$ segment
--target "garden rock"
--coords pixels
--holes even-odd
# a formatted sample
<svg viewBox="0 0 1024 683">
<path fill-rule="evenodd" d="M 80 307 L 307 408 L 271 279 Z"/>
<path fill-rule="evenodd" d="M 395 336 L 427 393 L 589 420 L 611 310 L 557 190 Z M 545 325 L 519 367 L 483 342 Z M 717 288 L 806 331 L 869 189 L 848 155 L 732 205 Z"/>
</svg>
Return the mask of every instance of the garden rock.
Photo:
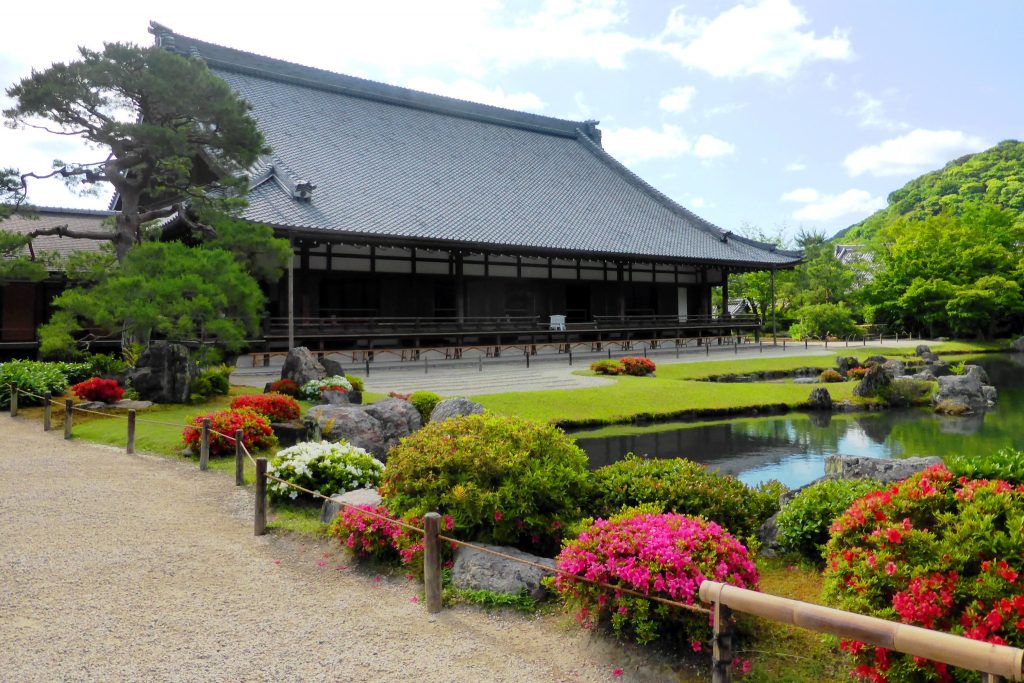
<svg viewBox="0 0 1024 683">
<path fill-rule="evenodd" d="M 934 404 L 944 406 L 944 412 L 951 413 L 962 412 L 959 406 L 966 407 L 968 411 L 983 410 L 989 406 L 989 401 L 983 390 L 983 385 L 977 373 L 959 375 L 952 375 L 938 378 L 939 389 L 933 398 Z"/>
<path fill-rule="evenodd" d="M 915 350 L 915 354 L 920 357 L 922 357 L 927 353 L 931 352 L 930 346 L 922 344 L 916 346 Z"/>
<path fill-rule="evenodd" d="M 323 391 L 321 394 L 321 404 L 338 405 L 348 405 L 351 401 L 348 392 L 340 391 Z"/>
<path fill-rule="evenodd" d="M 484 407 L 478 403 L 463 397 L 459 397 L 443 400 L 437 403 L 431 413 L 429 420 L 431 422 L 441 422 L 454 417 L 481 414 L 484 412 Z"/>
<path fill-rule="evenodd" d="M 125 410 L 134 410 L 139 411 L 148 409 L 153 407 L 154 403 L 151 401 L 136 400 L 128 399 L 121 399 L 112 405 L 118 409 Z"/>
<path fill-rule="evenodd" d="M 541 583 L 541 579 L 551 574 L 537 568 L 508 560 L 461 545 L 455 552 L 452 573 L 453 584 L 458 588 L 474 590 L 485 590 L 497 593 L 510 594 L 518 594 L 525 589 L 532 598 L 537 599 L 544 597 L 545 589 Z M 554 559 L 538 557 L 510 547 L 482 545 L 482 547 L 524 560 L 554 568 L 555 563 Z"/>
<path fill-rule="evenodd" d="M 996 387 L 989 385 L 983 385 L 982 390 L 983 394 L 988 401 L 990 405 L 994 404 L 997 400 L 998 394 Z"/>
<path fill-rule="evenodd" d="M 98 410 L 109 409 L 113 407 L 113 405 L 102 401 L 86 401 L 75 405 L 76 409 L 97 411 Z"/>
<path fill-rule="evenodd" d="M 377 490 L 372 488 L 365 488 L 332 495 L 329 500 L 324 500 L 320 515 L 320 523 L 330 524 L 337 516 L 344 504 L 353 505 L 368 505 L 376 507 L 382 505 L 383 500 Z"/>
<path fill-rule="evenodd" d="M 853 480 L 870 479 L 885 483 L 900 481 L 932 466 L 944 462 L 938 457 L 916 457 L 900 459 L 885 459 L 855 456 L 831 455 L 825 459 L 825 479 Z"/>
<path fill-rule="evenodd" d="M 892 383 L 892 379 L 882 366 L 874 366 L 866 373 L 864 377 L 854 388 L 853 392 L 855 396 L 864 397 L 872 397 L 877 396 Z"/>
<path fill-rule="evenodd" d="M 831 409 L 832 405 L 832 399 L 828 390 L 824 387 L 816 387 L 811 392 L 808 401 L 808 406 L 815 409 Z"/>
<path fill-rule="evenodd" d="M 422 427 L 422 416 L 411 402 L 395 398 L 388 398 L 364 407 L 365 412 L 375 418 L 381 423 L 385 446 L 388 451 L 398 444 L 399 440 L 410 435 Z"/>
<path fill-rule="evenodd" d="M 324 368 L 327 376 L 338 376 L 345 377 L 345 372 L 341 363 L 339 362 L 325 357 L 319 360 L 320 365 Z"/>
<path fill-rule="evenodd" d="M 271 428 L 278 439 L 280 447 L 290 447 L 307 440 L 308 434 L 308 429 L 307 425 L 300 421 L 287 421 L 289 422 L 270 423 Z"/>
<path fill-rule="evenodd" d="M 190 361 L 187 347 L 162 341 L 152 343 L 141 355 L 132 374 L 132 386 L 138 393 L 141 399 L 158 403 L 185 403 L 189 400 L 191 380 L 198 376 L 198 367 Z"/>
<path fill-rule="evenodd" d="M 313 407 L 303 419 L 314 440 L 318 433 L 322 439 L 336 442 L 343 439 L 349 443 L 365 450 L 377 458 L 383 461 L 389 449 L 383 425 L 377 418 L 371 415 L 361 406 L 343 405 L 322 405 Z"/>
<path fill-rule="evenodd" d="M 1016 340 L 1011 344 L 1011 350 L 1020 353 L 1024 353 L 1024 335 Z"/>
<path fill-rule="evenodd" d="M 920 353 L 920 357 L 926 361 L 939 361 L 939 356 L 932 352 L 926 352 L 921 354 Z"/>
<path fill-rule="evenodd" d="M 295 347 L 289 351 L 281 371 L 281 379 L 289 379 L 295 381 L 300 387 L 310 381 L 324 379 L 327 375 L 325 368 L 306 347 Z"/>
<path fill-rule="evenodd" d="M 865 361 L 864 365 L 873 364 L 884 364 L 888 361 L 885 356 L 878 355 L 874 355 L 868 357 Z"/>
<path fill-rule="evenodd" d="M 854 357 L 839 357 L 837 360 L 838 372 L 845 377 L 850 369 L 861 367 L 859 361 Z"/>
<path fill-rule="evenodd" d="M 904 362 L 894 359 L 884 360 L 882 361 L 881 366 L 886 373 L 892 378 L 893 378 L 905 375 L 906 371 L 906 366 Z"/>
<path fill-rule="evenodd" d="M 781 549 L 778 543 L 778 536 L 779 532 L 778 523 L 779 512 L 776 512 L 761 525 L 758 530 L 757 536 L 761 544 L 758 554 L 767 557 L 775 557 Z"/>
<path fill-rule="evenodd" d="M 988 375 L 984 368 L 980 366 L 971 364 L 972 365 L 965 365 L 963 375 L 969 375 L 973 374 L 978 376 L 978 378 L 983 385 L 987 385 L 991 383 Z"/>
</svg>

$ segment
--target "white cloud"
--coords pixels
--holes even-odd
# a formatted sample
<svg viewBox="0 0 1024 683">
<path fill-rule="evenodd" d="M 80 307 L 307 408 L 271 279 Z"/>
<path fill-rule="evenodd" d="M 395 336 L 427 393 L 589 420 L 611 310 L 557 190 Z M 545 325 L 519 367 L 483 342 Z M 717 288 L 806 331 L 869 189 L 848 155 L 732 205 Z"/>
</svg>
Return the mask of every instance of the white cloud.
<svg viewBox="0 0 1024 683">
<path fill-rule="evenodd" d="M 859 126 L 880 128 L 888 130 L 896 130 L 909 128 L 909 124 L 891 119 L 887 116 L 883 102 L 864 91 L 857 91 L 854 96 L 858 103 L 847 113 L 857 118 Z"/>
<path fill-rule="evenodd" d="M 696 197 L 688 201 L 689 206 L 694 209 L 699 209 L 703 208 L 707 205 L 707 201 L 702 197 Z"/>
<path fill-rule="evenodd" d="M 499 86 L 490 88 L 481 83 L 468 79 L 461 79 L 451 82 L 428 78 L 418 78 L 410 80 L 407 84 L 410 88 L 446 96 L 510 109 L 532 111 L 536 112 L 544 109 L 545 104 L 541 98 L 533 93 L 527 92 L 515 93 L 511 92 L 507 93 Z"/>
<path fill-rule="evenodd" d="M 663 124 L 659 131 L 648 127 L 611 129 L 604 131 L 602 138 L 604 147 L 607 151 L 625 164 L 632 164 L 653 159 L 679 157 L 691 151 L 692 144 L 679 126 Z"/>
<path fill-rule="evenodd" d="M 811 30 L 801 30 L 810 20 L 788 0 L 762 0 L 756 4 L 734 6 L 711 20 L 683 15 L 682 6 L 672 10 L 665 29 L 656 42 L 658 49 L 671 55 L 685 66 L 700 69 L 718 77 L 733 77 L 751 75 L 762 75 L 785 78 L 793 75 L 804 63 L 819 60 L 849 60 L 852 56 L 852 48 L 844 32 L 836 28 L 831 35 L 819 36 Z"/>
<path fill-rule="evenodd" d="M 711 117 L 730 114 L 744 109 L 747 105 L 746 103 L 728 103 L 711 107 L 704 111 L 704 115 L 707 117 Z"/>
<path fill-rule="evenodd" d="M 806 170 L 807 166 L 803 163 L 798 161 L 794 161 L 785 165 L 784 170 L 788 172 L 798 172 Z"/>
<path fill-rule="evenodd" d="M 734 154 L 736 148 L 733 144 L 708 134 L 702 134 L 698 138 L 694 146 L 694 153 L 696 157 L 707 159 Z"/>
<path fill-rule="evenodd" d="M 855 150 L 845 158 L 843 165 L 852 176 L 869 173 L 875 176 L 908 175 L 936 168 L 964 153 L 981 151 L 986 145 L 982 138 L 967 135 L 960 131 L 915 129 L 905 135 Z"/>
<path fill-rule="evenodd" d="M 867 190 L 851 189 L 836 195 L 823 195 L 812 188 L 801 188 L 784 194 L 780 199 L 806 204 L 792 214 L 794 219 L 813 221 L 830 221 L 844 216 L 869 214 L 886 206 L 884 197 L 873 197 Z"/>
<path fill-rule="evenodd" d="M 819 198 L 819 193 L 814 188 L 799 188 L 783 194 L 780 199 L 783 201 L 788 201 L 804 203 L 813 202 Z"/>
<path fill-rule="evenodd" d="M 665 111 L 675 113 L 682 113 L 689 109 L 696 94 L 696 88 L 693 86 L 676 87 L 662 97 L 659 103 L 659 107 Z"/>
</svg>

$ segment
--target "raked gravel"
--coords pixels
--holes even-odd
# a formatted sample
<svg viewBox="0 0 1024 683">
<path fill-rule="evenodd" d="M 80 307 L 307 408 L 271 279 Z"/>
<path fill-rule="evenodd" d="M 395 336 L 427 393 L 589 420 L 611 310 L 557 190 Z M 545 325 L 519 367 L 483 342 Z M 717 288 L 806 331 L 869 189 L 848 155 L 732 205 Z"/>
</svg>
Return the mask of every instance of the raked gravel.
<svg viewBox="0 0 1024 683">
<path fill-rule="evenodd" d="M 616 667 L 627 669 L 621 680 L 663 680 L 676 677 L 661 666 L 658 673 L 614 644 L 567 627 L 559 616 L 533 618 L 460 606 L 430 617 L 417 597 L 421 586 L 400 576 L 377 581 L 334 545 L 274 536 L 252 536 L 252 494 L 221 472 L 199 472 L 195 465 L 147 456 L 128 456 L 122 450 L 62 440 L 60 432 L 43 433 L 38 422 L 1 415 L 0 432 L 0 681 L 403 681 L 611 681 Z"/>
</svg>

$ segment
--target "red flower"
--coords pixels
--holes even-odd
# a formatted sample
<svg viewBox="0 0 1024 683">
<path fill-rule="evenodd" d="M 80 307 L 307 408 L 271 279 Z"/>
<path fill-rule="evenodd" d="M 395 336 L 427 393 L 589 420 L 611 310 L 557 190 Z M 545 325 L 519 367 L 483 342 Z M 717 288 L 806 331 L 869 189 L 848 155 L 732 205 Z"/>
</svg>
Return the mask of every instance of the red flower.
<svg viewBox="0 0 1024 683">
<path fill-rule="evenodd" d="M 112 403 L 118 401 L 123 397 L 124 391 L 118 384 L 116 380 L 94 377 L 71 387 L 70 390 L 73 394 L 86 401 L 97 401 L 107 403 Z"/>
<path fill-rule="evenodd" d="M 494 514 L 494 518 L 496 522 L 500 522 L 502 520 L 503 516 L 500 510 L 496 510 Z"/>
</svg>

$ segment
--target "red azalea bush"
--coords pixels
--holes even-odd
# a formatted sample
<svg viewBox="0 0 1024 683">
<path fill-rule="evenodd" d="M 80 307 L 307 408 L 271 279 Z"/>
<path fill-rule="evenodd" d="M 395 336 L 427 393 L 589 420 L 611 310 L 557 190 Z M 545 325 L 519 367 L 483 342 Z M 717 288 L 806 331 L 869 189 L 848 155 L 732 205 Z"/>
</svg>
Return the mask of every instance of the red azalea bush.
<svg viewBox="0 0 1024 683">
<path fill-rule="evenodd" d="M 827 549 L 826 597 L 840 608 L 947 632 L 992 643 L 1024 647 L 1024 500 L 1024 485 L 1014 486 L 1003 481 L 957 478 L 943 465 L 936 465 L 884 491 L 870 493 L 854 502 L 833 524 Z M 859 661 L 854 675 L 870 681 L 971 680 L 969 672 L 954 671 L 939 663 L 908 657 L 856 641 L 846 641 L 841 645 Z"/>
<path fill-rule="evenodd" d="M 83 400 L 111 403 L 121 400 L 125 390 L 119 386 L 116 380 L 110 379 L 104 379 L 97 377 L 93 377 L 85 381 L 74 385 L 69 389 L 72 393 Z"/>
<path fill-rule="evenodd" d="M 870 368 L 862 367 L 857 368 L 852 368 L 847 371 L 847 378 L 852 380 L 856 379 L 857 380 L 863 379 L 865 375 L 866 375 Z"/>
<path fill-rule="evenodd" d="M 210 455 L 217 455 L 234 452 L 234 434 L 237 429 L 243 429 L 243 444 L 251 451 L 270 447 L 277 442 L 267 419 L 258 413 L 247 409 L 222 411 L 191 417 L 191 424 L 183 430 L 183 441 L 196 454 L 200 449 L 203 418 L 211 418 Z"/>
<path fill-rule="evenodd" d="M 267 393 L 274 393 L 283 394 L 287 396 L 296 397 L 299 395 L 300 389 L 299 385 L 294 381 L 290 379 L 283 379 L 270 383 L 267 389 Z"/>
<path fill-rule="evenodd" d="M 644 376 L 655 372 L 656 364 L 650 359 L 643 357 L 623 357 L 620 361 L 624 367 L 625 374 L 636 376 Z"/>
<path fill-rule="evenodd" d="M 264 416 L 271 422 L 285 422 L 299 419 L 301 412 L 300 406 L 295 398 L 277 393 L 268 393 L 266 394 L 255 394 L 239 396 L 232 400 L 230 406 L 231 410 L 249 409 Z"/>
<path fill-rule="evenodd" d="M 593 362 L 590 367 L 590 370 L 598 374 L 609 375 L 619 375 L 625 373 L 625 366 L 619 361 L 610 359 L 606 359 Z"/>
<path fill-rule="evenodd" d="M 343 506 L 329 532 L 358 557 L 370 557 L 379 561 L 398 561 L 405 565 L 422 570 L 424 542 L 422 534 L 408 530 L 397 523 L 397 519 L 383 506 L 360 505 L 356 508 Z M 441 520 L 442 531 L 452 531 L 454 524 L 453 517 L 446 515 Z M 423 519 L 416 517 L 409 517 L 401 521 L 422 529 Z M 360 511 L 369 511 L 371 515 Z"/>
<path fill-rule="evenodd" d="M 576 540 L 567 543 L 557 559 L 558 569 L 588 579 L 692 604 L 699 600 L 698 592 L 701 582 L 707 579 L 756 590 L 759 579 L 755 566 L 744 547 L 719 525 L 700 518 L 671 513 L 656 514 L 635 510 L 607 520 L 599 519 L 583 531 Z M 629 635 L 642 644 L 669 633 L 680 633 L 689 641 L 700 642 L 710 637 L 711 631 L 707 617 L 699 616 L 640 598 L 608 590 L 565 574 L 557 574 L 553 585 L 566 602 L 577 609 L 577 621 L 587 628 L 607 621 L 617 635 Z"/>
</svg>

